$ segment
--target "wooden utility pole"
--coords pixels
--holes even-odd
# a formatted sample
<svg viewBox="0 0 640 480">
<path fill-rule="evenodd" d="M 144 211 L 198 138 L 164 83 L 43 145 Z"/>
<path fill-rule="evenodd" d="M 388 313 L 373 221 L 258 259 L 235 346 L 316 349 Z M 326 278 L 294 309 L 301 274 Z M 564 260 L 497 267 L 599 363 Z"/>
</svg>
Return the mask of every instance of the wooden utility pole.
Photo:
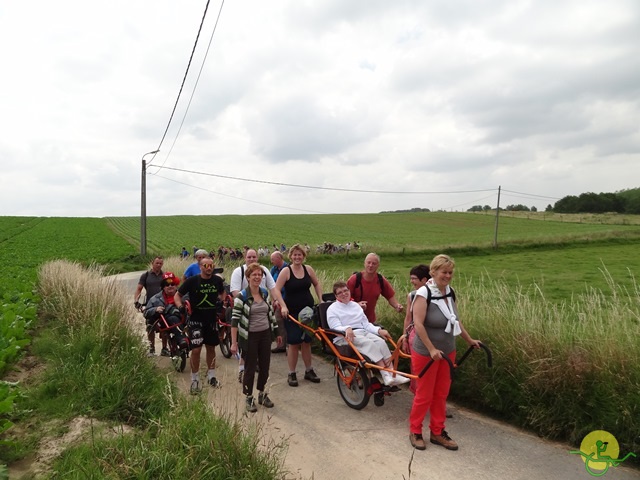
<svg viewBox="0 0 640 480">
<path fill-rule="evenodd" d="M 501 186 L 499 186 L 498 191 L 497 203 L 496 210 L 495 226 L 494 235 L 493 248 L 496 249 L 498 248 L 498 240 L 497 242 L 498 234 L 499 217 L 500 207 L 500 200 Z"/>
</svg>

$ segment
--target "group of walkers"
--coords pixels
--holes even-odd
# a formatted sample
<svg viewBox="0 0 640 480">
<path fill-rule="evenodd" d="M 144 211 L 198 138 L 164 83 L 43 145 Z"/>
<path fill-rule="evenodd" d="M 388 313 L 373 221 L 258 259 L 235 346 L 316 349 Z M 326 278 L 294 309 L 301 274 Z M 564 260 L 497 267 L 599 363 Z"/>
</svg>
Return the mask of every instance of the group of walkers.
<svg viewBox="0 0 640 480">
<path fill-rule="evenodd" d="M 267 392 L 271 354 L 286 352 L 288 368 L 287 382 L 290 387 L 298 387 L 297 367 L 300 356 L 304 365 L 304 380 L 314 383 L 321 381 L 314 368 L 311 350 L 312 337 L 289 316 L 297 319 L 302 310 L 322 301 L 322 287 L 313 268 L 305 263 L 308 251 L 304 246 L 297 244 L 289 248 L 286 262 L 284 253 L 279 248 L 269 255 L 273 267 L 269 270 L 258 263 L 258 252 L 248 247 L 244 253 L 244 264 L 232 271 L 229 288 L 234 301 L 231 310 L 231 352 L 239 358 L 239 376 L 248 412 L 256 412 L 259 405 L 270 409 L 275 405 Z M 446 404 L 451 382 L 449 364 L 443 360 L 445 356 L 455 362 L 455 336 L 459 335 L 471 346 L 479 349 L 480 343 L 469 335 L 460 322 L 454 292 L 450 285 L 455 265 L 454 260 L 445 255 L 437 255 L 428 266 L 420 264 L 410 270 L 410 280 L 415 290 L 408 294 L 403 335 L 398 343 L 411 355 L 411 372 L 417 376 L 432 359 L 435 364 L 409 385 L 414 398 L 409 418 L 410 443 L 417 450 L 427 449 L 422 427 L 426 414 L 430 413 L 430 442 L 450 450 L 457 450 L 458 446 L 445 431 Z M 191 308 L 187 329 L 191 352 L 191 394 L 201 392 L 199 367 L 202 346 L 206 351 L 207 383 L 214 388 L 220 386 L 215 373 L 215 346 L 220 343 L 216 329 L 218 312 L 227 295 L 223 279 L 214 273 L 214 261 L 205 250 L 196 250 L 196 262 L 188 267 L 182 282 L 171 272 L 162 272 L 162 258 L 157 256 L 150 270 L 141 276 L 134 300 L 138 308 L 141 289 L 145 288 L 150 299 L 144 314 L 150 323 L 156 315 L 166 311 L 185 313 L 185 296 L 189 299 Z M 388 331 L 376 324 L 376 306 L 380 295 L 399 313 L 406 309 L 397 299 L 391 283 L 379 272 L 380 257 L 371 252 L 365 257 L 364 270 L 332 285 L 336 300 L 327 310 L 327 319 L 330 329 L 344 333 L 333 341 L 337 344 L 352 343 L 371 360 L 387 370 L 380 370 L 385 385 L 394 386 L 408 382 L 409 378 L 391 372 L 391 355 L 386 340 L 390 338 Z M 149 334 L 150 354 L 155 353 L 152 330 Z M 155 292 L 156 285 L 162 285 L 160 292 Z M 258 394 L 254 399 L 254 384 Z"/>
</svg>

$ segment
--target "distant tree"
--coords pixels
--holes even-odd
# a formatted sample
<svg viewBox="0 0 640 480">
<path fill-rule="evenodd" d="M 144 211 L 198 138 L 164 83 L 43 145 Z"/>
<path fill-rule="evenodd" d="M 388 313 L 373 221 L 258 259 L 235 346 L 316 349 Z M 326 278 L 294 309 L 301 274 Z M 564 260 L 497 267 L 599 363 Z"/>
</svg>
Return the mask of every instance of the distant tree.
<svg viewBox="0 0 640 480">
<path fill-rule="evenodd" d="M 483 210 L 483 207 L 480 205 L 475 205 L 473 206 L 466 211 L 468 212 L 479 212 Z"/>
<path fill-rule="evenodd" d="M 538 211 L 537 208 L 538 207 L 532 206 L 531 208 L 531 212 L 536 212 Z"/>
<path fill-rule="evenodd" d="M 549 203 L 545 209 L 546 212 L 552 212 L 554 211 L 554 207 L 550 204 Z"/>
<path fill-rule="evenodd" d="M 633 189 L 628 189 L 617 192 L 617 196 L 623 199 L 625 206 L 625 213 L 634 214 L 640 214 L 640 188 Z"/>
<path fill-rule="evenodd" d="M 507 211 L 530 211 L 529 207 L 526 206 L 521 204 L 517 204 L 519 205 L 508 205 L 506 208 Z"/>
<path fill-rule="evenodd" d="M 485 211 L 488 211 L 492 209 L 492 207 L 488 205 L 486 205 L 481 208 Z"/>
</svg>

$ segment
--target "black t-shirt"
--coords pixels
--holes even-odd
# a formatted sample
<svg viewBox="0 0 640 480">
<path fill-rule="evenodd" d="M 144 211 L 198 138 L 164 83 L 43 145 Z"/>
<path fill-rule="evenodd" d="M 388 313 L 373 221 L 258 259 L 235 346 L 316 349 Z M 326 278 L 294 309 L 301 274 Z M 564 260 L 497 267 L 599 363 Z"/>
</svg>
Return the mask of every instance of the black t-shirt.
<svg viewBox="0 0 640 480">
<path fill-rule="evenodd" d="M 192 311 L 191 318 L 201 322 L 207 321 L 214 322 L 216 317 L 217 308 L 216 305 L 219 299 L 220 294 L 225 291 L 223 281 L 219 276 L 214 275 L 209 279 L 203 279 L 200 275 L 196 275 L 185 280 L 177 290 L 183 296 L 189 293 L 189 299 Z"/>
</svg>

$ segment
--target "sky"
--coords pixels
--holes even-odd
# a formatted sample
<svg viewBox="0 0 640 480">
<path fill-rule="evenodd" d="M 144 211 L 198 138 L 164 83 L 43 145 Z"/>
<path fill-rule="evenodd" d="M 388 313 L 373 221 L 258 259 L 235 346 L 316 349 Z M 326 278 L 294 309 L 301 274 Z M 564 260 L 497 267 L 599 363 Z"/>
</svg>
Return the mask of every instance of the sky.
<svg viewBox="0 0 640 480">
<path fill-rule="evenodd" d="M 146 207 L 148 216 L 242 214 L 362 213 L 421 208 L 462 212 L 475 205 L 497 206 L 500 187 L 500 207 L 519 204 L 542 209 L 565 196 L 640 188 L 640 3 L 636 0 L 537 0 L 271 0 L 211 0 L 178 102 L 178 97 L 206 7 L 207 1 L 115 0 L 104 2 L 38 0 L 0 3 L 0 43 L 2 47 L 0 162 L 2 166 L 0 215 L 81 217 L 140 216 L 142 161 L 147 162 Z"/>
</svg>

